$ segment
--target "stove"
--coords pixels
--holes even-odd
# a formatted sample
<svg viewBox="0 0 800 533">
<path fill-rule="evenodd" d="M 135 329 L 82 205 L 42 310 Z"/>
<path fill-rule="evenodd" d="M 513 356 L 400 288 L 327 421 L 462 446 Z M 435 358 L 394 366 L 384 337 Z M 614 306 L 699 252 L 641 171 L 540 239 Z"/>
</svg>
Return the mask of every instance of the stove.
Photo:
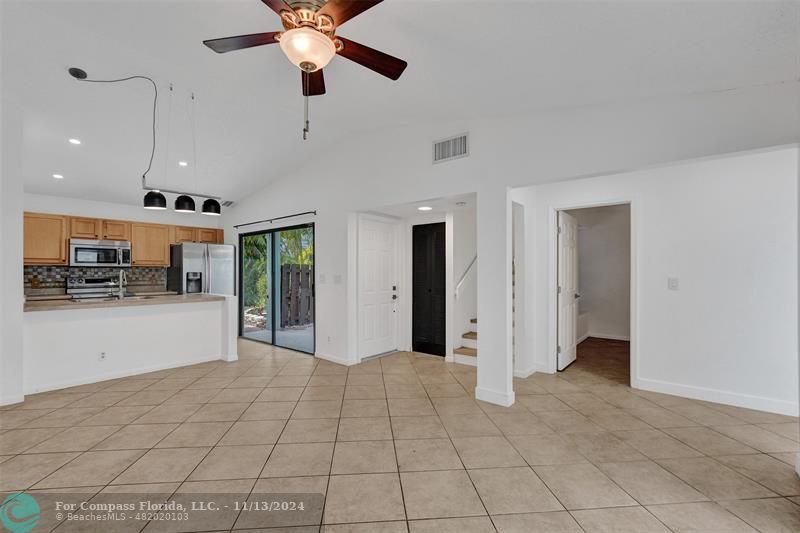
<svg viewBox="0 0 800 533">
<path fill-rule="evenodd" d="M 111 277 L 88 278 L 82 277 L 67 277 L 66 293 L 72 295 L 73 299 L 96 298 L 105 298 L 115 296 L 119 294 L 119 287 L 118 282 L 115 278 Z"/>
</svg>

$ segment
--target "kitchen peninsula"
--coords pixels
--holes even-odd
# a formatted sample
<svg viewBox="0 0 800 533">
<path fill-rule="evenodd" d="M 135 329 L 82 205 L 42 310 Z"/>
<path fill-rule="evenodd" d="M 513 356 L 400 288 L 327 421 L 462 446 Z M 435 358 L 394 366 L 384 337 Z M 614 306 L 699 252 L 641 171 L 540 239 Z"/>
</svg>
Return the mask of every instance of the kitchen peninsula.
<svg viewBox="0 0 800 533">
<path fill-rule="evenodd" d="M 170 265 L 170 246 L 182 243 L 221 243 L 223 231 L 215 228 L 188 227 L 37 213 L 25 213 L 25 251 L 23 340 L 24 362 L 20 378 L 26 395 L 214 360 L 237 361 L 237 297 L 229 294 L 179 294 L 174 290 L 166 290 L 167 269 Z M 130 247 L 132 259 L 129 266 L 75 266 L 69 243 L 102 243 L 111 238 L 117 245 Z M 97 295 L 69 289 L 77 280 L 82 288 L 99 281 L 108 294 Z"/>
</svg>

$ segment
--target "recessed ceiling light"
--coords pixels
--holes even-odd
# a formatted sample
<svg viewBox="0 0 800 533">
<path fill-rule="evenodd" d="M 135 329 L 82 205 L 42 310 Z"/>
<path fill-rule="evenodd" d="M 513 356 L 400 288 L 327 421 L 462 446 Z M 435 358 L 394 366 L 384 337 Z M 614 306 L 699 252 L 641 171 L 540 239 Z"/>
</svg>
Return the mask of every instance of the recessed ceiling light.
<svg viewBox="0 0 800 533">
<path fill-rule="evenodd" d="M 179 161 L 178 164 L 179 166 L 184 167 L 188 166 L 188 162 L 184 161 Z"/>
<path fill-rule="evenodd" d="M 417 208 L 420 211 L 431 211 L 433 208 L 429 206 L 421 206 Z"/>
<path fill-rule="evenodd" d="M 52 177 L 56 179 L 63 179 L 63 175 L 59 174 L 52 174 Z"/>
<path fill-rule="evenodd" d="M 81 143 L 82 142 L 78 139 L 74 138 L 71 138 L 68 140 L 70 144 L 76 145 L 80 145 Z"/>
</svg>

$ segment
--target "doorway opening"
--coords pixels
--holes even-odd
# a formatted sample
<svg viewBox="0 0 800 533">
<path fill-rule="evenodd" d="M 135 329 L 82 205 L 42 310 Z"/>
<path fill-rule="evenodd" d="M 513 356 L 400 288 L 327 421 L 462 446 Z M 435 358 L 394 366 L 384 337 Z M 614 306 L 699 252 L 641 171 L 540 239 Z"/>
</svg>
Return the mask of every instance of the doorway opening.
<svg viewBox="0 0 800 533">
<path fill-rule="evenodd" d="M 240 269 L 240 310 L 239 335 L 244 338 L 310 354 L 315 352 L 314 223 L 243 234 L 239 237 Z"/>
<path fill-rule="evenodd" d="M 557 238 L 557 351 L 557 370 L 572 373 L 586 372 L 619 383 L 630 384 L 631 286 L 631 226 L 630 203 L 558 211 Z"/>
<path fill-rule="evenodd" d="M 412 351 L 441 356 L 446 356 L 446 322 L 447 318 L 446 271 L 446 230 L 444 222 L 414 225 L 412 231 Z"/>
</svg>

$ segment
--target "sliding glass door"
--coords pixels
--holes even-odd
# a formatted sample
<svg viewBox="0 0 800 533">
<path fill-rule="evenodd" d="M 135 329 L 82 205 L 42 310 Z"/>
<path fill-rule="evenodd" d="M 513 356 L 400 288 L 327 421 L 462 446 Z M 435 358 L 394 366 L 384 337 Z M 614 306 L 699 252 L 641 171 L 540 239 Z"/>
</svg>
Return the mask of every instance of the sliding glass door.
<svg viewBox="0 0 800 533">
<path fill-rule="evenodd" d="M 315 342 L 314 317 L 314 229 L 312 224 L 240 235 L 240 262 L 241 298 L 240 335 L 246 338 L 308 353 L 314 353 Z"/>
</svg>

